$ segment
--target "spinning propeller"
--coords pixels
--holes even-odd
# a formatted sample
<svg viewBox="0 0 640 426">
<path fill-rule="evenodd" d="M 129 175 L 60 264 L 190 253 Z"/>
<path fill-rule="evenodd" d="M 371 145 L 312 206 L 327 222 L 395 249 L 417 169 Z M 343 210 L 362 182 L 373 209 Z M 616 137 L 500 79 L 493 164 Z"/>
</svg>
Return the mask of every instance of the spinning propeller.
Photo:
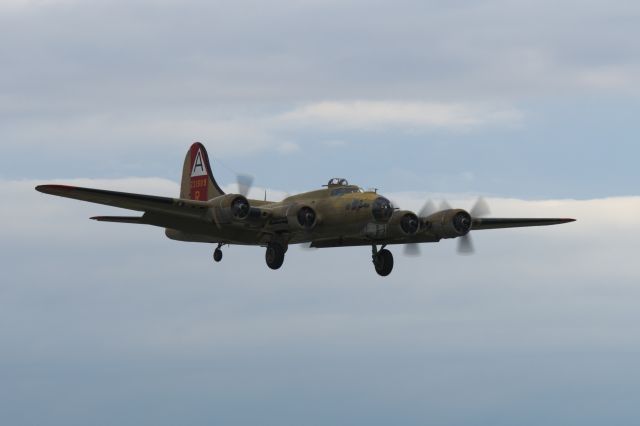
<svg viewBox="0 0 640 426">
<path fill-rule="evenodd" d="M 254 177 L 250 175 L 246 174 L 237 174 L 236 178 L 238 187 L 238 193 L 246 197 L 247 197 L 250 190 L 254 181 Z"/>
<path fill-rule="evenodd" d="M 438 208 L 432 200 L 427 200 L 417 215 L 420 219 L 424 219 L 439 211 L 452 209 L 451 205 L 445 200 L 443 200 Z M 473 206 L 469 212 L 471 216 L 472 220 L 476 218 L 480 218 L 490 214 L 490 209 L 488 204 L 484 198 L 480 197 Z M 465 255 L 469 255 L 475 252 L 470 232 L 465 235 L 458 238 L 457 249 L 458 254 Z M 409 243 L 405 245 L 404 254 L 410 256 L 416 256 L 420 255 L 420 247 L 419 243 Z"/>
</svg>

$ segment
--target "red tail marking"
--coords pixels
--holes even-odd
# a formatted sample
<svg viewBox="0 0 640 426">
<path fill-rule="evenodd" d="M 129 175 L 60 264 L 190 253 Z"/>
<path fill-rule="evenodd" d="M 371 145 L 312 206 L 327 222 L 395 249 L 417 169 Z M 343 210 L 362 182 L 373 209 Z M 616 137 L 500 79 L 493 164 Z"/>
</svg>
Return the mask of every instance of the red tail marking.
<svg viewBox="0 0 640 426">
<path fill-rule="evenodd" d="M 191 160 L 190 195 L 191 199 L 199 201 L 208 201 L 208 190 L 209 178 L 206 167 L 203 153 L 198 143 L 191 146 Z"/>
</svg>

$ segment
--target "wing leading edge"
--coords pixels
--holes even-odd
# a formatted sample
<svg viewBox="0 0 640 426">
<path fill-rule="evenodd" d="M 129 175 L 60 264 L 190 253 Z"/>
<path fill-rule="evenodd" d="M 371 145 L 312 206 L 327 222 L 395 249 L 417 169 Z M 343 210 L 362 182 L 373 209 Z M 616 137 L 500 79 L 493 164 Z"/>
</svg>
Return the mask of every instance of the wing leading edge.
<svg viewBox="0 0 640 426">
<path fill-rule="evenodd" d="M 554 225 L 572 222 L 576 219 L 564 218 L 474 218 L 472 225 L 471 230 L 479 230 L 494 229 L 511 228 L 526 227 L 541 226 Z"/>
</svg>

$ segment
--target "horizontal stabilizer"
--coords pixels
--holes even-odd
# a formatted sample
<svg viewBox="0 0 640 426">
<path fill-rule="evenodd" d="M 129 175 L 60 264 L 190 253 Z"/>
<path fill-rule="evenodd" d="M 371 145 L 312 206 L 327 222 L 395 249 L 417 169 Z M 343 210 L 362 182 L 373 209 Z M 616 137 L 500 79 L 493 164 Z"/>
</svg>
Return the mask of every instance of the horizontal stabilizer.
<svg viewBox="0 0 640 426">
<path fill-rule="evenodd" d="M 147 224 L 143 217 L 125 216 L 96 216 L 89 219 L 104 222 L 129 223 L 138 224 Z"/>
</svg>

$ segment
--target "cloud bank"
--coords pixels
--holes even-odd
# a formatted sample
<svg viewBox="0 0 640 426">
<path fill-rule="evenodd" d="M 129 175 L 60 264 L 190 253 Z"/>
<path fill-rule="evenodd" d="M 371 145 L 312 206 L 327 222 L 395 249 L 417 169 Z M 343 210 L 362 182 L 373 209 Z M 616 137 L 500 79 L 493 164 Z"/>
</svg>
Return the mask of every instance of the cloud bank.
<svg viewBox="0 0 640 426">
<path fill-rule="evenodd" d="M 640 4 L 636 1 L 506 1 L 263 1 L 231 2 L 123 0 L 13 0 L 0 2 L 0 224 L 0 423 L 12 425 L 213 424 L 235 425 L 366 424 L 440 425 L 565 424 L 637 424 L 638 285 L 637 248 L 639 205 L 637 195 L 639 26 Z M 176 181 L 185 150 L 194 139 L 206 143 L 218 175 L 222 161 L 262 177 L 252 195 L 262 199 L 264 186 L 272 199 L 317 186 L 333 174 L 378 186 L 404 208 L 418 210 L 427 197 L 464 207 L 472 206 L 476 193 L 501 195 L 488 198 L 495 216 L 574 216 L 579 221 L 562 227 L 474 232 L 475 257 L 457 257 L 453 240 L 424 246 L 422 258 L 396 257 L 396 268 L 389 279 L 381 279 L 373 272 L 368 248 L 304 251 L 291 248 L 282 271 L 269 271 L 260 248 L 227 247 L 222 265 L 211 262 L 212 246 L 170 242 L 158 228 L 98 223 L 86 219 L 96 214 L 123 214 L 121 210 L 44 196 L 32 189 L 52 176 L 91 176 L 105 179 L 68 179 L 67 183 L 173 196 L 178 193 Z M 425 187 L 438 193 L 398 191 Z M 145 173 L 147 178 L 108 179 Z"/>
<path fill-rule="evenodd" d="M 521 113 L 513 108 L 498 109 L 469 105 L 449 103 L 403 102 L 385 101 L 354 101 L 350 102 L 322 102 L 304 106 L 283 114 L 280 119 L 297 124 L 338 128 L 352 128 L 366 130 L 386 129 L 390 127 L 396 130 L 405 128 L 414 129 L 445 128 L 462 130 L 473 126 L 497 124 L 510 124 L 517 123 L 521 118 Z"/>
<path fill-rule="evenodd" d="M 86 219 L 95 214 L 123 214 L 122 210 L 46 196 L 32 190 L 39 181 L 0 181 L 0 194 L 7 202 L 0 210 L 3 271 L 0 326 L 3 416 L 13 424 L 134 423 L 221 422 L 228 424 L 300 424 L 312 410 L 318 423 L 386 423 L 393 418 L 405 424 L 421 424 L 428 418 L 443 424 L 469 424 L 479 420 L 506 423 L 528 406 L 525 424 L 555 421 L 596 424 L 605 418 L 632 419 L 636 408 L 633 399 L 620 399 L 637 384 L 634 355 L 639 349 L 635 331 L 640 275 L 634 261 L 640 224 L 640 197 L 587 200 L 524 200 L 489 198 L 495 216 L 574 216 L 579 222 L 563 226 L 473 233 L 478 254 L 472 257 L 456 257 L 452 240 L 424 246 L 421 258 L 404 258 L 396 247 L 396 267 L 389 279 L 380 279 L 372 269 L 367 248 L 304 251 L 291 248 L 282 270 L 275 272 L 265 268 L 262 248 L 228 247 L 221 265 L 211 262 L 212 246 L 169 242 L 158 228 L 99 223 Z M 66 183 L 172 196 L 179 189 L 172 180 L 136 179 L 109 180 L 72 179 Z M 426 197 L 440 198 L 439 194 L 387 193 L 405 208 L 418 209 Z M 473 197 L 448 195 L 451 204 L 468 208 Z M 572 401 L 582 410 L 558 408 L 557 400 Z M 602 354 L 617 361 L 606 364 Z"/>
</svg>

